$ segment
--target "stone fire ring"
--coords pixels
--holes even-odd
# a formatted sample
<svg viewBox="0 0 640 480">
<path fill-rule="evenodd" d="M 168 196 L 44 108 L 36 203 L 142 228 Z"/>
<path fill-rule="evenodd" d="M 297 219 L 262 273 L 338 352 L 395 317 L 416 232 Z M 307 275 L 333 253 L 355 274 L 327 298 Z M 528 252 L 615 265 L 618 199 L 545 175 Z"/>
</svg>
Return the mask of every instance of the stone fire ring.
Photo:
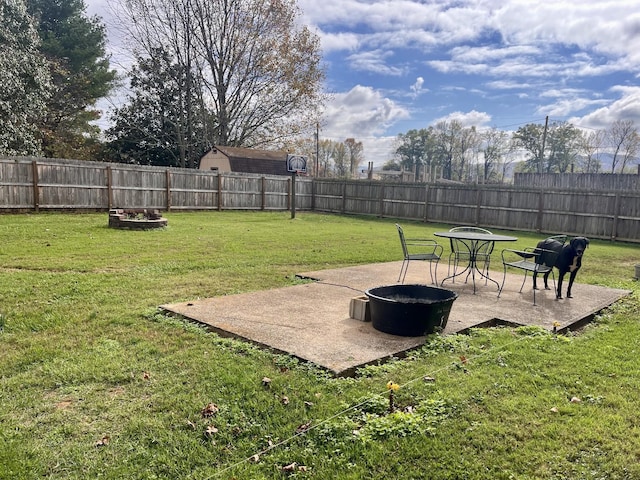
<svg viewBox="0 0 640 480">
<path fill-rule="evenodd" d="M 167 227 L 167 219 L 161 216 L 160 210 L 136 209 L 113 209 L 109 211 L 109 227 L 122 229 L 145 230 Z"/>
</svg>

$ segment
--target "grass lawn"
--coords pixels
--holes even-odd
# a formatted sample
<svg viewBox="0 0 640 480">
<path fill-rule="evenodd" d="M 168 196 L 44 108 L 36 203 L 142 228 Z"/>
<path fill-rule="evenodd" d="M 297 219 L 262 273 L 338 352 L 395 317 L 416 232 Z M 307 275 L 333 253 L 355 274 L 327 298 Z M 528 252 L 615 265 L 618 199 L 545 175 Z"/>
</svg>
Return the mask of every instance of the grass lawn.
<svg viewBox="0 0 640 480">
<path fill-rule="evenodd" d="M 401 259 L 394 220 L 297 213 L 295 220 L 286 212 L 167 213 L 168 228 L 144 232 L 107 229 L 107 213 L 0 215 L 0 479 L 275 479 L 282 478 L 347 479 L 640 479 L 640 416 L 638 410 L 640 335 L 638 285 L 632 278 L 639 251 L 636 245 L 592 240 L 577 281 L 633 290 L 634 294 L 601 314 L 587 329 L 569 336 L 556 336 L 537 328 L 477 329 L 467 336 L 434 336 L 407 358 L 360 370 L 357 378 L 335 379 L 314 366 L 215 335 L 157 312 L 157 305 L 195 299 L 293 285 L 295 273 Z M 402 222 L 408 237 L 427 236 L 450 226 Z M 543 235 L 517 233 L 516 248 L 534 245 Z"/>
</svg>

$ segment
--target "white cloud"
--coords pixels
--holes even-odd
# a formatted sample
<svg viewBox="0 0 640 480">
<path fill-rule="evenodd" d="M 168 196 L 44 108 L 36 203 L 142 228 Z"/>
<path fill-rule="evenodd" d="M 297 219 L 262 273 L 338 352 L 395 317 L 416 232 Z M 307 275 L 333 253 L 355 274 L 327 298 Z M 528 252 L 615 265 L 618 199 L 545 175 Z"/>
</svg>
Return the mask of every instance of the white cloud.
<svg viewBox="0 0 640 480">
<path fill-rule="evenodd" d="M 353 138 L 363 142 L 365 158 L 378 164 L 389 159 L 394 137 L 384 138 L 384 132 L 396 122 L 409 117 L 408 111 L 388 98 L 384 97 L 380 92 L 370 87 L 357 85 L 347 92 L 335 94 L 327 106 L 324 115 L 321 136 L 337 141 L 343 141 L 347 138 Z"/>
<path fill-rule="evenodd" d="M 415 98 L 419 96 L 423 91 L 424 78 L 422 77 L 418 77 L 413 85 L 411 85 L 410 89 L 412 93 L 411 97 Z"/>
<path fill-rule="evenodd" d="M 454 120 L 458 121 L 463 127 L 472 127 L 474 126 L 480 129 L 484 127 L 488 127 L 491 121 L 491 116 L 487 113 L 473 110 L 468 112 L 463 112 L 459 111 L 453 112 L 443 117 L 438 118 L 431 123 L 434 125 L 442 121 L 450 122 Z"/>
<path fill-rule="evenodd" d="M 373 51 L 362 52 L 347 56 L 347 59 L 351 69 L 374 73 L 382 75 L 399 76 L 403 75 L 405 72 L 405 68 L 390 66 L 384 62 L 385 58 L 393 56 L 393 51 L 387 51 L 375 50 Z"/>
<path fill-rule="evenodd" d="M 574 117 L 567 120 L 572 123 L 583 127 L 599 129 L 604 129 L 608 128 L 617 120 L 632 120 L 640 127 L 640 87 L 624 87 L 618 86 L 611 89 L 613 93 L 619 93 L 621 97 L 616 100 L 581 117 Z"/>
</svg>

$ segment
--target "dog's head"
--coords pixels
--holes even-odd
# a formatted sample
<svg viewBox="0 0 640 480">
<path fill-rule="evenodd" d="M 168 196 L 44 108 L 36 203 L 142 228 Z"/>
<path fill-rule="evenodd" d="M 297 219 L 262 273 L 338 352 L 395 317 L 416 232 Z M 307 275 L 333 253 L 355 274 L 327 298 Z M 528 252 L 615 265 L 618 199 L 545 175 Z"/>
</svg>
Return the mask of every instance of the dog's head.
<svg viewBox="0 0 640 480">
<path fill-rule="evenodd" d="M 575 251 L 576 255 L 582 256 L 587 247 L 588 247 L 589 241 L 586 237 L 576 237 L 570 240 L 570 244 L 571 248 Z"/>
</svg>

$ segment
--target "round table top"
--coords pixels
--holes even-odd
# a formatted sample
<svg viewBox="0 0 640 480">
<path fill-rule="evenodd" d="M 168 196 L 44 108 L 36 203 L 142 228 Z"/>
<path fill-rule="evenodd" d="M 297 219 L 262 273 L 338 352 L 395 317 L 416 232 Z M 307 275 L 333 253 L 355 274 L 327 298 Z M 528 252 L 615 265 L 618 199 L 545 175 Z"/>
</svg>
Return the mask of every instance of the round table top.
<svg viewBox="0 0 640 480">
<path fill-rule="evenodd" d="M 464 240 L 491 241 L 495 242 L 506 241 L 518 241 L 517 237 L 480 232 L 468 231 L 442 231 L 440 232 L 435 232 L 434 235 L 440 237 L 450 238 Z"/>
</svg>

